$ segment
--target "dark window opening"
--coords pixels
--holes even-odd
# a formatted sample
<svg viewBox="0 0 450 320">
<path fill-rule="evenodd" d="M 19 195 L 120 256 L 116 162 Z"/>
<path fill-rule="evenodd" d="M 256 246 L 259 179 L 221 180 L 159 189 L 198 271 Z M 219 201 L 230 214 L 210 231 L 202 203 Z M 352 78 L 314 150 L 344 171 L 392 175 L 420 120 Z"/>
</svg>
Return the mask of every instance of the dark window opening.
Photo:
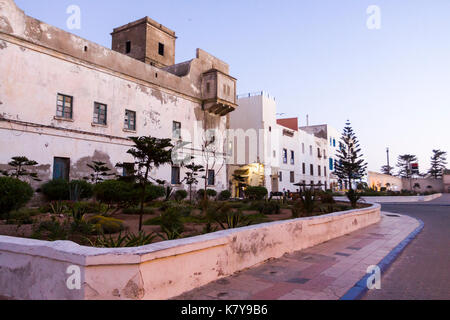
<svg viewBox="0 0 450 320">
<path fill-rule="evenodd" d="M 295 173 L 296 172 L 292 171 L 290 173 L 290 182 L 293 183 L 295 182 Z"/>
<path fill-rule="evenodd" d="M 305 174 L 306 174 L 306 165 L 304 162 L 302 165 L 302 173 Z"/>
<path fill-rule="evenodd" d="M 128 177 L 133 176 L 135 171 L 134 166 L 135 166 L 134 163 L 124 163 L 123 166 L 123 177 Z"/>
<path fill-rule="evenodd" d="M 58 179 L 69 180 L 70 168 L 70 159 L 68 158 L 63 158 L 56 157 L 54 158 L 53 175 L 53 179 L 56 180 Z"/>
<path fill-rule="evenodd" d="M 310 175 L 313 176 L 314 174 L 314 167 L 312 163 L 310 166 Z"/>
<path fill-rule="evenodd" d="M 126 52 L 127 54 L 131 52 L 131 41 L 127 41 L 126 44 Z"/>
<path fill-rule="evenodd" d="M 282 182 L 282 172 L 279 172 L 279 181 Z"/>
<path fill-rule="evenodd" d="M 208 185 L 210 186 L 214 186 L 215 184 L 215 171 L 213 170 L 208 170 Z"/>
<path fill-rule="evenodd" d="M 159 44 L 158 51 L 159 55 L 164 56 L 164 44 L 160 43 Z"/>
<path fill-rule="evenodd" d="M 179 185 L 180 183 L 180 167 L 173 166 L 172 168 L 171 177 L 171 181 L 172 185 Z"/>
</svg>

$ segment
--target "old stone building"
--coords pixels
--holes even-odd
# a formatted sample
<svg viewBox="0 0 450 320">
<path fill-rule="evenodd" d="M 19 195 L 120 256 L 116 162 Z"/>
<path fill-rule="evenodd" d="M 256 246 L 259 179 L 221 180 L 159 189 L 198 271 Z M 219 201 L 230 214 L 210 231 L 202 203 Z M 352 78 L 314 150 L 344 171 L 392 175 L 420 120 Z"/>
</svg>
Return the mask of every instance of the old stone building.
<svg viewBox="0 0 450 320">
<path fill-rule="evenodd" d="M 4 169 L 12 156 L 25 156 L 38 162 L 38 174 L 43 181 L 55 178 L 83 178 L 89 171 L 87 164 L 95 160 L 105 162 L 119 174 L 125 174 L 114 169 L 116 162 L 130 163 L 134 160 L 126 153 L 131 144 L 128 137 L 149 135 L 161 138 L 173 138 L 173 144 L 179 146 L 178 158 L 188 159 L 192 156 L 195 162 L 203 164 L 209 160 L 208 184 L 219 191 L 227 188 L 225 142 L 229 113 L 236 108 L 236 79 L 229 75 L 229 65 L 198 48 L 195 59 L 175 65 L 175 32 L 146 17 L 112 31 L 112 50 L 69 33 L 28 16 L 16 6 L 13 0 L 0 0 L 0 169 Z M 181 187 L 180 182 L 184 178 L 183 169 L 175 165 L 162 167 L 153 173 L 154 178 L 162 179 Z M 203 148 L 205 140 L 217 136 L 221 138 L 214 139 L 214 156 L 209 155 Z"/>
</svg>

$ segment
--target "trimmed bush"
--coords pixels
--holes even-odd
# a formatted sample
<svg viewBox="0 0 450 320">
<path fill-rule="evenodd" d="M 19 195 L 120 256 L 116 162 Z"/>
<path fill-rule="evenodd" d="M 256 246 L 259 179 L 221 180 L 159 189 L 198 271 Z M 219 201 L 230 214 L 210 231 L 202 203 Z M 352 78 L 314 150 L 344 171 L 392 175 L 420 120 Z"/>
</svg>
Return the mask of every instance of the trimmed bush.
<svg viewBox="0 0 450 320">
<path fill-rule="evenodd" d="M 319 196 L 320 200 L 323 204 L 333 204 L 337 201 L 335 201 L 333 195 L 329 193 L 322 192 Z"/>
<path fill-rule="evenodd" d="M 217 196 L 217 192 L 215 190 L 211 189 L 207 189 L 206 193 L 208 197 L 215 197 Z M 197 195 L 199 199 L 205 198 L 204 197 L 204 191 L 205 193 L 204 189 L 200 189 L 197 191 Z"/>
<path fill-rule="evenodd" d="M 185 190 L 177 190 L 175 193 L 175 198 L 177 201 L 181 201 L 187 198 L 188 194 L 189 193 Z"/>
<path fill-rule="evenodd" d="M 264 187 L 259 186 L 253 187 L 254 186 L 249 186 L 245 191 L 245 193 L 246 197 L 252 200 L 263 200 L 268 194 L 268 190 Z"/>
<path fill-rule="evenodd" d="M 50 201 L 69 200 L 70 198 L 69 186 L 69 182 L 65 180 L 61 179 L 57 179 L 55 180 L 51 180 L 46 183 L 42 185 L 41 189 L 46 198 Z"/>
<path fill-rule="evenodd" d="M 88 220 L 88 222 L 94 225 L 98 233 L 108 234 L 112 234 L 117 233 L 123 230 L 124 230 L 124 228 L 123 221 L 118 219 L 108 217 L 100 216 L 98 215 L 93 217 Z"/>
<path fill-rule="evenodd" d="M 231 197 L 231 192 L 227 190 L 222 191 L 219 195 L 219 201 L 226 201 L 230 199 Z"/>
<path fill-rule="evenodd" d="M 9 177 L 0 177 L 0 215 L 9 213 L 10 211 L 19 209 L 25 205 L 32 197 L 34 192 L 30 185 L 28 183 Z"/>
</svg>

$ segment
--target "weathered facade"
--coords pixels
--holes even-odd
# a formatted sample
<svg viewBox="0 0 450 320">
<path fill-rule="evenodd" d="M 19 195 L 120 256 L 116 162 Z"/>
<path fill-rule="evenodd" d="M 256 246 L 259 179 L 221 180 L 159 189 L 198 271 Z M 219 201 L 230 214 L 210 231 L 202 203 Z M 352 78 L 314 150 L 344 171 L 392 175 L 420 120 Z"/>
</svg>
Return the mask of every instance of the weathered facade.
<svg viewBox="0 0 450 320">
<path fill-rule="evenodd" d="M 0 169 L 4 169 L 12 156 L 25 156 L 38 162 L 38 174 L 43 181 L 68 175 L 71 179 L 82 178 L 90 172 L 86 164 L 95 161 L 104 161 L 113 169 L 118 162 L 130 163 L 134 160 L 125 152 L 132 146 L 128 137 L 149 135 L 161 138 L 172 138 L 175 145 L 183 143 L 177 155 L 183 158 L 194 157 L 194 161 L 204 165 L 208 161 L 213 176 L 211 188 L 219 191 L 227 188 L 225 143 L 228 114 L 236 108 L 236 80 L 229 75 L 229 68 L 226 63 L 199 49 L 195 59 L 175 65 L 175 32 L 146 18 L 114 30 L 111 50 L 25 15 L 12 0 L 0 0 Z M 165 166 L 152 173 L 154 177 L 181 187 L 180 181 L 184 176 L 182 168 Z M 215 130 L 222 139 L 215 139 L 215 157 L 208 156 L 202 147 L 205 140 L 205 130 Z"/>
</svg>

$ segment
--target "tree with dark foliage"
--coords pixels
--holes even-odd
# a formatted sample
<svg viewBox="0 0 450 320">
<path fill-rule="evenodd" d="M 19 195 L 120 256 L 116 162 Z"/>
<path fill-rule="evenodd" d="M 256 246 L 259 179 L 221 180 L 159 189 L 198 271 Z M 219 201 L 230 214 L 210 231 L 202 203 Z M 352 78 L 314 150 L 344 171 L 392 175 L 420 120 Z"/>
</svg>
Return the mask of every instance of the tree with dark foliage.
<svg viewBox="0 0 450 320">
<path fill-rule="evenodd" d="M 433 155 L 431 158 L 431 166 L 429 170 L 428 171 L 429 174 L 436 179 L 442 178 L 443 175 L 447 165 L 446 158 L 447 152 L 446 152 L 439 150 L 433 150 Z"/>
<path fill-rule="evenodd" d="M 142 223 L 147 186 L 152 183 L 149 181 L 150 177 L 150 173 L 153 169 L 172 162 L 172 154 L 173 146 L 171 143 L 171 139 L 160 139 L 149 136 L 145 136 L 141 137 L 130 137 L 134 144 L 133 148 L 126 152 L 134 157 L 137 168 L 133 176 L 140 186 L 141 191 L 140 202 L 140 208 L 139 231 L 142 231 Z M 124 168 L 124 164 L 119 163 L 115 166 Z"/>
</svg>

